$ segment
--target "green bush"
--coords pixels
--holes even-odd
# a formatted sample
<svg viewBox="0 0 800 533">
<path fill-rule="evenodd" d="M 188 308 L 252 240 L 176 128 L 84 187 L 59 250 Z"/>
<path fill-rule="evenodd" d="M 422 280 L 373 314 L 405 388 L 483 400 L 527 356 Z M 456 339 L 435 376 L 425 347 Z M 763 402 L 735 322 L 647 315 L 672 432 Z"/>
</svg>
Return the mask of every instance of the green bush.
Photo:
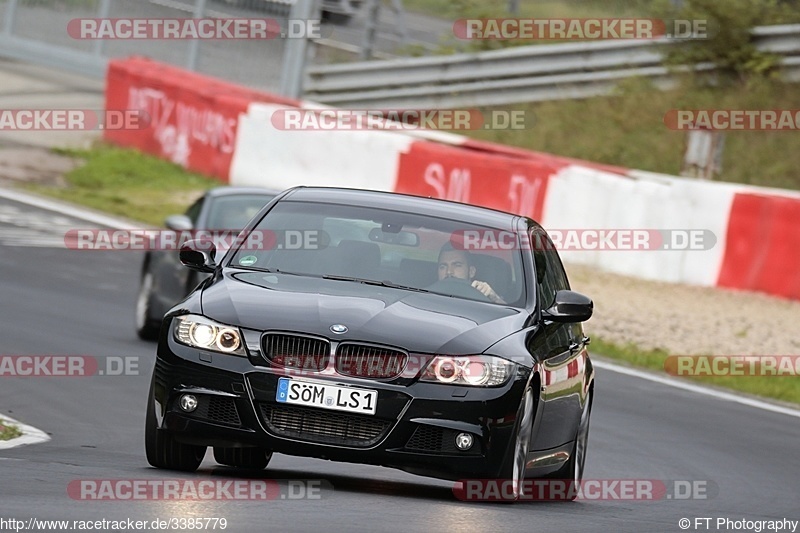
<svg viewBox="0 0 800 533">
<path fill-rule="evenodd" d="M 800 14 L 795 2 L 780 2 L 776 0 L 684 0 L 683 8 L 675 12 L 675 18 L 690 20 L 708 20 L 709 36 L 705 39 L 692 39 L 670 48 L 667 58 L 668 65 L 696 65 L 710 62 L 718 67 L 710 79 L 717 83 L 733 82 L 746 83 L 753 79 L 775 77 L 780 68 L 780 56 L 757 50 L 751 30 L 756 26 L 795 22 L 800 19 Z"/>
</svg>

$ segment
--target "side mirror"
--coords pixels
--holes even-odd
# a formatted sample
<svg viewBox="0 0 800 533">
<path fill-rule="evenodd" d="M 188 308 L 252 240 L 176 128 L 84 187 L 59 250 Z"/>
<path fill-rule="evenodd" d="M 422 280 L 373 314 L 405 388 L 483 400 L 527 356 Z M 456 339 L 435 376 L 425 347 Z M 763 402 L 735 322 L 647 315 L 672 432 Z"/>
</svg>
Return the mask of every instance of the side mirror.
<svg viewBox="0 0 800 533">
<path fill-rule="evenodd" d="M 588 297 L 582 294 L 568 290 L 561 290 L 556 293 L 553 305 L 548 309 L 543 311 L 543 317 L 554 322 L 565 323 L 575 323 L 587 321 L 593 315 L 593 301 Z"/>
<path fill-rule="evenodd" d="M 193 223 L 187 216 L 183 215 L 170 215 L 165 221 L 165 226 L 169 229 L 175 231 L 184 231 L 193 229 Z"/>
<path fill-rule="evenodd" d="M 189 268 L 200 272 L 209 273 L 213 272 L 216 267 L 215 259 L 216 249 L 213 243 L 207 241 L 203 242 L 195 240 L 188 240 L 180 249 L 179 255 L 180 261 L 183 265 Z"/>
</svg>

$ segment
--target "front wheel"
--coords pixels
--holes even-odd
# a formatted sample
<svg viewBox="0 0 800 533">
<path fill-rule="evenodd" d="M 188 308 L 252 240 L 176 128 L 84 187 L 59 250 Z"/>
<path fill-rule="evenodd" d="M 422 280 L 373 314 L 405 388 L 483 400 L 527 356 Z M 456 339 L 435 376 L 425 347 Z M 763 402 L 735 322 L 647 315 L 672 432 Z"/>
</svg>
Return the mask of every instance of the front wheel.
<svg viewBox="0 0 800 533">
<path fill-rule="evenodd" d="M 156 319 L 152 319 L 152 306 L 151 302 L 154 283 L 154 277 L 152 273 L 148 268 L 142 277 L 139 292 L 137 298 L 135 313 L 135 322 L 137 335 L 143 340 L 157 340 L 160 328 L 160 322 Z"/>
<path fill-rule="evenodd" d="M 172 435 L 164 431 L 159 431 L 155 413 L 154 385 L 151 384 L 147 407 L 145 434 L 145 446 L 146 456 L 149 464 L 157 468 L 189 472 L 195 472 L 203 461 L 207 447 L 188 445 L 176 441 Z"/>
<path fill-rule="evenodd" d="M 588 443 L 589 426 L 592 403 L 592 392 L 591 389 L 587 397 L 586 404 L 581 416 L 575 442 L 569 459 L 564 465 L 553 477 L 571 483 L 567 493 L 567 500 L 573 501 L 578 497 L 583 477 Z"/>
<path fill-rule="evenodd" d="M 518 412 L 513 441 L 514 445 L 512 455 L 507 458 L 503 478 L 511 481 L 511 489 L 509 501 L 517 501 L 522 495 L 522 488 L 525 477 L 527 458 L 530 442 L 533 419 L 534 402 L 532 389 L 528 388 L 523 395 L 523 399 Z"/>
</svg>

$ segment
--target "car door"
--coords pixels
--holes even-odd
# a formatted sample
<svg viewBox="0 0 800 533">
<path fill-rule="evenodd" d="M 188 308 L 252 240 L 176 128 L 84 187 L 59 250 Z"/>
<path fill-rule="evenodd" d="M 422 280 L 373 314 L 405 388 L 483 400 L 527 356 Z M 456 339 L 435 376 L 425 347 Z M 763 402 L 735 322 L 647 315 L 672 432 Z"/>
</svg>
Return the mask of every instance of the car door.
<svg viewBox="0 0 800 533">
<path fill-rule="evenodd" d="M 542 426 L 548 430 L 540 432 L 535 449 L 548 449 L 562 445 L 574 439 L 581 409 L 582 367 L 583 330 L 581 324 L 553 322 L 542 317 L 542 336 L 538 342 L 543 353 L 542 370 L 542 398 L 544 402 L 542 414 Z M 537 304 L 540 310 L 544 311 L 553 305 L 556 293 L 560 290 L 569 290 L 569 283 L 561 261 L 552 242 L 543 230 L 536 228 L 531 235 L 531 243 L 537 243 L 533 252 L 537 277 Z"/>
</svg>

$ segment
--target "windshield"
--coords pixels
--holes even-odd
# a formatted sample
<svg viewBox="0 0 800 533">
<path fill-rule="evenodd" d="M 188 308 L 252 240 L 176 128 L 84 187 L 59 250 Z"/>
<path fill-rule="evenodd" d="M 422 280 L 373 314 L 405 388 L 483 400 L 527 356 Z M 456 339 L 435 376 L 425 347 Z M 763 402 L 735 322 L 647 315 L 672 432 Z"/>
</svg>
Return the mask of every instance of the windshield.
<svg viewBox="0 0 800 533">
<path fill-rule="evenodd" d="M 469 231 L 484 232 L 491 229 L 460 221 L 372 208 L 322 203 L 285 201 L 278 204 L 261 220 L 249 237 L 230 259 L 229 266 L 335 279 L 345 282 L 370 283 L 439 294 L 457 298 L 523 307 L 525 295 L 520 251 L 518 245 L 512 250 L 466 250 L 462 236 Z"/>
<path fill-rule="evenodd" d="M 213 198 L 210 205 L 206 228 L 216 230 L 241 230 L 267 203 L 273 199 L 273 195 L 251 194 L 247 195 L 226 195 Z"/>
</svg>

